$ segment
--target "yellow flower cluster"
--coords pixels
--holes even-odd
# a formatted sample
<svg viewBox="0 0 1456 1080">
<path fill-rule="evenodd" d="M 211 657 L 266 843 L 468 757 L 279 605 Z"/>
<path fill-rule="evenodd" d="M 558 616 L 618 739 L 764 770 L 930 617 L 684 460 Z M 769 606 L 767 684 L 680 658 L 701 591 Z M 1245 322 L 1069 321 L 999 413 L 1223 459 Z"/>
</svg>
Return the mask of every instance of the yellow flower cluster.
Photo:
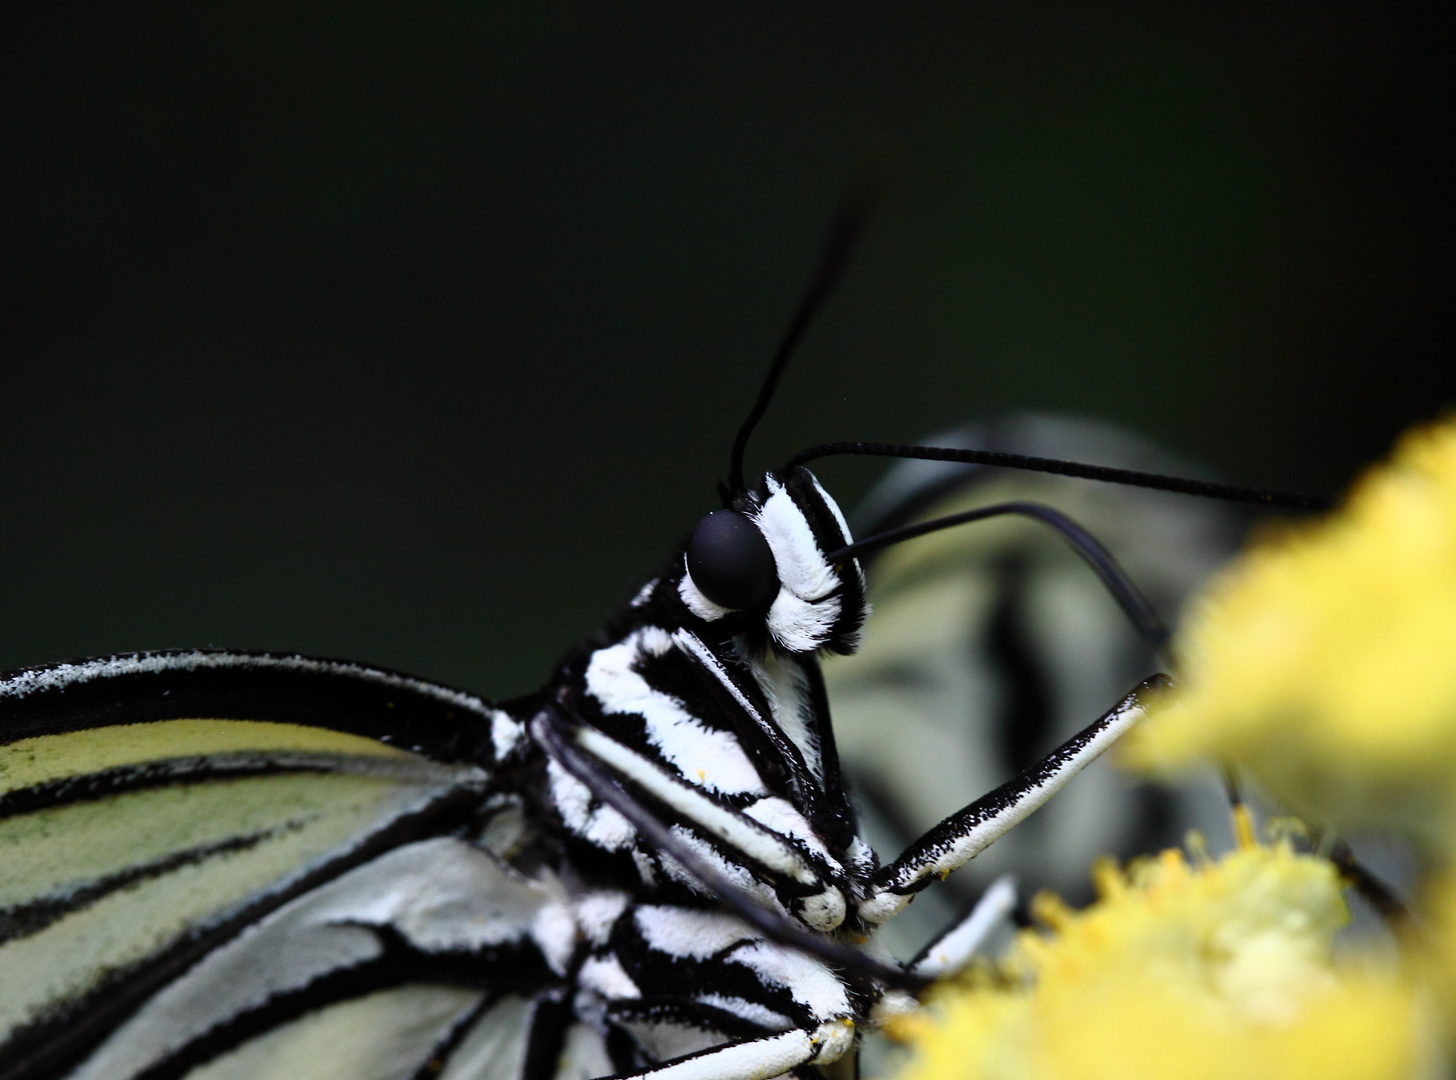
<svg viewBox="0 0 1456 1080">
<path fill-rule="evenodd" d="M 1397 828 L 1448 856 L 1456 852 L 1456 502 L 1456 422 L 1416 430 L 1404 437 L 1389 463 L 1370 472 L 1329 519 L 1282 530 L 1254 547 L 1192 607 L 1177 645 L 1179 693 L 1173 703 L 1128 739 L 1127 760 L 1163 771 L 1210 759 L 1244 764 L 1294 809 L 1338 830 L 1376 825 Z"/>
<path fill-rule="evenodd" d="M 1274 799 L 1335 832 L 1384 830 L 1416 846 L 1425 877 L 1418 885 L 1415 926 L 1402 928 L 1401 957 L 1395 970 L 1347 948 L 1343 966 L 1331 961 L 1333 936 L 1346 917 L 1338 873 L 1327 859 L 1254 843 L 1245 818 L 1242 847 L 1216 863 L 1165 853 L 1122 872 L 1105 866 L 1096 871 L 1101 899 L 1081 913 L 1040 898 L 1045 933 L 1024 932 L 1006 957 L 939 991 L 931 1007 L 899 1023 L 915 1054 L 902 1080 L 1107 1080 L 1118 1078 L 1406 1078 L 1441 1074 L 1456 1057 L 1456 420 L 1414 431 L 1327 518 L 1268 533 L 1192 606 L 1176 645 L 1178 689 L 1125 741 L 1123 762 L 1167 774 L 1208 762 L 1234 763 L 1257 775 Z"/>
<path fill-rule="evenodd" d="M 1036 915 L 1049 932 L 1024 931 L 1001 963 L 972 972 L 962 986 L 944 988 L 928 1009 L 900 1023 L 900 1035 L 914 1044 L 914 1056 L 900 1080 L 1223 1080 L 1358 1080 L 1393 1080 L 1417 1075 L 1420 1041 L 1411 987 L 1388 972 L 1338 970 L 1331 961 L 1331 940 L 1348 917 L 1337 875 L 1329 862 L 1278 846 L 1247 846 L 1214 863 L 1191 864 L 1175 851 L 1134 864 L 1126 874 L 1105 863 L 1094 872 L 1101 899 L 1083 912 L 1071 912 L 1050 896 L 1038 897 Z"/>
</svg>

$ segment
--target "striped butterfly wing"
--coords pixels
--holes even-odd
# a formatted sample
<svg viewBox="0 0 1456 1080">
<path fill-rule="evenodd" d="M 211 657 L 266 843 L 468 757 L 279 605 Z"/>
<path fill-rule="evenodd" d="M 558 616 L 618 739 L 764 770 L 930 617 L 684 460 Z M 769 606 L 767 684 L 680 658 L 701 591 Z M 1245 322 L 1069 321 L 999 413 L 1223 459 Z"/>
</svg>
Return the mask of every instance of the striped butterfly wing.
<svg viewBox="0 0 1456 1080">
<path fill-rule="evenodd" d="M 892 854 L 931 824 L 1020 771 L 1102 712 L 1159 663 L 1094 576 L 1057 535 L 1022 518 L 1006 518 L 959 526 L 872 555 L 867 571 L 872 610 L 858 655 L 824 665 L 840 754 L 876 850 Z M 967 509 L 1013 500 L 1040 501 L 1063 511 L 1104 543 L 1165 619 L 1171 622 L 1188 593 L 1235 550 L 1241 518 L 1224 504 L 1061 477 L 911 460 L 892 468 L 851 517 L 855 537 Z M 1014 873 L 1026 895 L 1044 887 L 1080 899 L 1088 890 L 1086 867 L 1100 854 L 1126 855 L 1178 842 L 1188 824 L 1220 818 L 1188 803 L 1188 794 L 1139 785 L 1100 761 L 1046 807 L 983 853 L 941 888 L 930 889 L 885 931 L 907 954 L 1000 873 Z M 928 445 L 961 446 L 1180 474 L 1190 470 L 1156 447 L 1116 427 L 1074 418 L 1024 415 L 931 436 Z"/>
<path fill-rule="evenodd" d="M 477 842 L 492 795 L 489 705 L 466 694 L 358 665 L 279 655 L 203 651 L 122 656 L 23 671 L 0 680 L 0 1077 L 309 1077 L 517 1076 L 525 1070 L 533 1016 L 553 1012 L 552 971 L 531 929 L 561 904 L 548 888 L 510 872 Z"/>
</svg>

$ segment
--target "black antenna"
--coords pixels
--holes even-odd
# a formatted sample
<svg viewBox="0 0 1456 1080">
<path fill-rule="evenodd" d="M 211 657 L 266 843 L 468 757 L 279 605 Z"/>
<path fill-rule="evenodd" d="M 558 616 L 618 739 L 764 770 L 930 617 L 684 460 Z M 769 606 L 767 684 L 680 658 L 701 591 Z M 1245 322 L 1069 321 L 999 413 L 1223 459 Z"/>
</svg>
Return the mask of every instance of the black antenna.
<svg viewBox="0 0 1456 1080">
<path fill-rule="evenodd" d="M 1094 537 L 1074 521 L 1053 508 L 1038 503 L 1018 501 L 986 506 L 874 534 L 828 554 L 828 561 L 835 563 L 930 533 L 963 524 L 1007 515 L 1022 516 L 1039 522 L 1059 533 L 1094 572 L 1148 645 L 1159 654 L 1167 647 L 1170 636 L 1168 629 L 1149 602 L 1106 548 Z"/>
<path fill-rule="evenodd" d="M 1299 511 L 1328 511 L 1335 501 L 1327 497 L 1265 490 L 1222 483 L 1181 478 L 1068 461 L 984 450 L 928 447 L 866 442 L 835 442 L 816 445 L 795 455 L 784 468 L 792 468 L 823 457 L 841 455 L 886 456 L 1000 467 L 1054 474 L 1124 485 Z"/>
<path fill-rule="evenodd" d="M 766 411 L 788 362 L 810 324 L 837 284 L 869 219 L 882 200 L 889 186 L 889 170 L 880 165 L 864 166 L 842 194 L 821 248 L 816 269 L 781 338 L 754 405 L 735 437 L 730 458 L 729 488 L 732 493 L 744 492 L 744 458 L 749 438 Z"/>
</svg>

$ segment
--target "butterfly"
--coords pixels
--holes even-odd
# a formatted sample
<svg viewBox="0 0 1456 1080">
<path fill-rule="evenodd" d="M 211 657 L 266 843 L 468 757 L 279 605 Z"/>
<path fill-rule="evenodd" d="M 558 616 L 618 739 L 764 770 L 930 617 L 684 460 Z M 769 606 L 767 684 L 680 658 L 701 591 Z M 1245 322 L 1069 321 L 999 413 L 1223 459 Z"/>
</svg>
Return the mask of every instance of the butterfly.
<svg viewBox="0 0 1456 1080">
<path fill-rule="evenodd" d="M 1150 643 L 1167 636 L 1150 604 L 1097 540 L 1056 509 L 1019 499 L 853 539 L 839 506 L 805 466 L 829 454 L 872 454 L 1025 468 L 1273 505 L 1307 505 L 1294 497 L 975 448 L 824 444 L 750 479 L 745 450 L 802 333 L 834 285 L 868 209 L 851 198 L 831 229 L 819 266 L 734 444 L 719 501 L 632 600 L 568 653 L 540 691 L 503 703 L 366 665 L 292 655 L 213 650 L 129 654 L 27 669 L 0 679 L 0 1078 L 306 1077 L 749 1080 L 849 1061 L 862 1031 L 914 1006 L 914 992 L 969 960 L 1010 896 L 1000 887 L 905 964 L 876 943 L 874 931 L 1040 806 L 1135 722 L 1167 679 L 1152 674 L 1055 749 L 882 860 L 864 838 L 839 759 L 819 657 L 855 652 L 867 613 L 864 557 L 939 527 L 1007 515 L 1030 519 L 1071 545 Z"/>
</svg>

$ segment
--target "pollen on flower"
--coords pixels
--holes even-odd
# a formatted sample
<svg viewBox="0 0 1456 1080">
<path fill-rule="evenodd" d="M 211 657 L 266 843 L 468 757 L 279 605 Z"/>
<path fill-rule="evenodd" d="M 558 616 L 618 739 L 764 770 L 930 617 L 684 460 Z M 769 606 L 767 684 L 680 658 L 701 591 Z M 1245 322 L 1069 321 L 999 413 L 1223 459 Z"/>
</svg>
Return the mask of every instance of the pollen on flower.
<svg viewBox="0 0 1456 1080">
<path fill-rule="evenodd" d="M 1173 770 L 1203 758 L 1244 763 L 1292 807 L 1334 827 L 1397 825 L 1451 854 L 1456 845 L 1456 642 L 1456 424 L 1455 420 L 1415 430 L 1404 437 L 1388 462 L 1371 470 L 1353 489 L 1342 508 L 1321 521 L 1291 526 L 1263 537 L 1189 608 L 1176 647 L 1179 691 L 1163 702 L 1127 742 L 1123 758 L 1148 769 Z"/>
<path fill-rule="evenodd" d="M 1126 871 L 1105 860 L 1093 872 L 1100 899 L 1083 911 L 1073 911 L 1055 897 L 1039 897 L 1032 910 L 1046 929 L 1022 932 L 1005 958 L 933 993 L 932 1005 L 894 1031 L 912 1045 L 913 1057 L 899 1080 L 955 1080 L 1185 1078 L 1389 1078 L 1413 1076 L 1421 1056 L 1420 1015 L 1411 988 L 1394 975 L 1338 968 L 1331 959 L 1333 936 L 1349 917 L 1334 866 L 1282 844 L 1241 848 L 1216 861 L 1191 862 L 1175 851 L 1133 863 Z"/>
</svg>

